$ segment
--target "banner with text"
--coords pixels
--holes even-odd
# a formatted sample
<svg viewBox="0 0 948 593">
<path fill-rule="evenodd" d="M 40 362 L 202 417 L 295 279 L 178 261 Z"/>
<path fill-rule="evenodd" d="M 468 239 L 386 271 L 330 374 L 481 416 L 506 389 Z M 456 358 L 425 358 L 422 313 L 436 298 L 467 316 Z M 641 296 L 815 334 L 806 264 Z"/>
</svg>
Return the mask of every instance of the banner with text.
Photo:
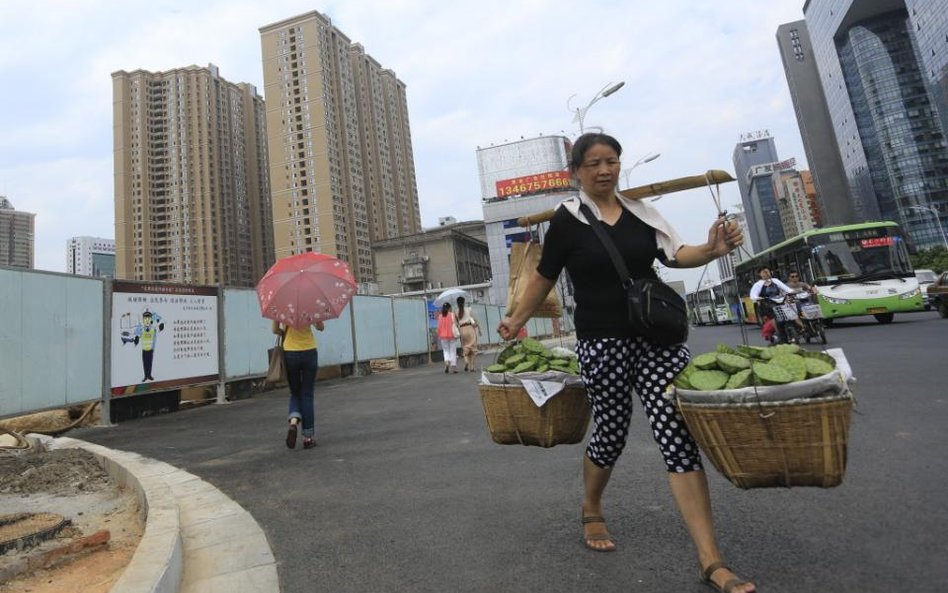
<svg viewBox="0 0 948 593">
<path fill-rule="evenodd" d="M 517 196 L 525 196 L 543 193 L 569 191 L 573 189 L 570 171 L 562 170 L 526 175 L 510 179 L 501 180 L 496 182 L 496 197 L 501 198 L 507 198 Z"/>
<path fill-rule="evenodd" d="M 180 386 L 213 383 L 218 379 L 219 370 L 218 349 L 218 304 L 216 288 L 158 283 L 115 282 L 113 286 L 111 330 L 111 389 L 114 396 L 172 389 Z"/>
</svg>

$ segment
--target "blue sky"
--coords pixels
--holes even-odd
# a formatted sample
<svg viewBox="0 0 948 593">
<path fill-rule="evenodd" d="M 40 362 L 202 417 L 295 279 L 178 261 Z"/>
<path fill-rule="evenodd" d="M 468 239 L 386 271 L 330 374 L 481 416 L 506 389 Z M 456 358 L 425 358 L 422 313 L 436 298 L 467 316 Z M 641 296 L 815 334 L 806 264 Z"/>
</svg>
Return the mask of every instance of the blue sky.
<svg viewBox="0 0 948 593">
<path fill-rule="evenodd" d="M 572 107 L 583 106 L 609 82 L 626 81 L 621 91 L 596 103 L 586 115 L 585 127 L 600 126 L 623 142 L 627 164 L 652 151 L 663 155 L 629 174 L 632 186 L 720 169 L 732 171 L 731 153 L 741 133 L 768 128 L 774 136 L 781 159 L 796 157 L 801 169 L 807 164 L 775 41 L 777 26 L 802 18 L 802 0 L 757 0 L 626 2 L 603 6 L 557 0 L 453 2 L 418 0 L 303 2 L 204 1 L 4 0 L 0 5 L 0 190 L 18 209 L 36 213 L 36 268 L 64 272 L 66 240 L 75 235 L 114 237 L 113 202 L 111 72 L 118 70 L 159 70 L 214 63 L 227 81 L 253 83 L 263 95 L 258 27 L 315 9 L 330 17 L 335 26 L 406 83 L 423 226 L 433 226 L 443 215 L 465 220 L 482 218 L 475 152 L 478 147 L 544 134 L 578 135 L 566 102 L 573 95 Z M 689 243 L 702 242 L 715 212 L 707 188 L 671 195 L 655 203 Z M 693 289 L 700 271 L 669 271 L 668 279 L 683 279 Z M 724 205 L 740 203 L 736 183 L 723 186 Z"/>
</svg>

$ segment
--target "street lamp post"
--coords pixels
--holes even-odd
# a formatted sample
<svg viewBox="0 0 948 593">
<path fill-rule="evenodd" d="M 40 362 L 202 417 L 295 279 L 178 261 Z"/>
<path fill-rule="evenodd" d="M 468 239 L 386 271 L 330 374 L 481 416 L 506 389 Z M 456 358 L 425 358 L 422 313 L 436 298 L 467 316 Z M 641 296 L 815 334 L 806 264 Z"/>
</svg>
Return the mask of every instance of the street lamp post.
<svg viewBox="0 0 948 593">
<path fill-rule="evenodd" d="M 654 161 L 662 155 L 659 153 L 648 153 L 640 158 L 630 167 L 622 172 L 626 188 L 630 187 L 629 177 L 633 169 L 640 165 Z"/>
<path fill-rule="evenodd" d="M 929 212 L 934 217 L 935 223 L 940 232 L 945 249 L 948 250 L 948 237 L 947 237 L 939 216 L 938 210 L 933 207 L 921 206 L 906 206 L 905 209 Z"/>
<path fill-rule="evenodd" d="M 571 101 L 576 94 L 572 95 L 567 102 L 567 109 L 574 112 L 574 122 L 578 122 L 580 130 L 580 134 L 584 133 L 584 122 L 585 116 L 591 106 L 601 99 L 607 97 L 616 92 L 624 86 L 625 82 L 621 81 L 614 84 L 610 83 L 600 89 L 592 99 L 585 107 L 573 109 L 569 106 Z"/>
</svg>

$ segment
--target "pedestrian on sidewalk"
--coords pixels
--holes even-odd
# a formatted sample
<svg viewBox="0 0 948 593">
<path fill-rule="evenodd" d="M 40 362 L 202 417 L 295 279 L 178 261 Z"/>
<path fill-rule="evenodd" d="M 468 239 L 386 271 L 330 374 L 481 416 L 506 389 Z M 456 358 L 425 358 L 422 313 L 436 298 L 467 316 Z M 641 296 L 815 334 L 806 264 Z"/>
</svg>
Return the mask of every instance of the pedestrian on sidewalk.
<svg viewBox="0 0 948 593">
<path fill-rule="evenodd" d="M 477 347 L 478 337 L 480 333 L 479 325 L 470 308 L 465 307 L 465 300 L 463 296 L 457 298 L 458 309 L 457 320 L 460 332 L 460 343 L 464 360 L 464 371 L 475 371 L 475 359 L 477 352 Z"/>
<path fill-rule="evenodd" d="M 313 330 L 324 331 L 324 325 L 322 321 L 299 328 L 284 325 L 274 321 L 272 327 L 273 333 L 281 336 L 290 395 L 289 402 L 288 421 L 289 425 L 286 438 L 286 446 L 292 449 L 296 446 L 300 424 L 302 424 L 303 448 L 308 449 L 315 446 L 315 408 L 314 395 L 316 376 L 318 369 L 318 354 L 317 343 Z"/>
<path fill-rule="evenodd" d="M 583 542 L 591 551 L 613 552 L 617 545 L 604 524 L 602 498 L 615 464 L 625 445 L 632 409 L 633 391 L 638 394 L 665 462 L 670 489 L 696 549 L 702 581 L 724 593 L 752 593 L 755 585 L 738 578 L 724 563 L 715 537 L 708 484 L 697 446 L 674 404 L 663 397 L 666 387 L 691 358 L 686 344 L 664 347 L 650 342 L 635 332 L 628 319 L 627 293 L 607 251 L 579 208 L 583 203 L 604 223 L 633 278 L 656 277 L 653 267 L 656 258 L 671 267 L 690 268 L 704 265 L 740 246 L 743 240 L 739 228 L 719 218 L 712 224 L 706 244 L 688 246 L 649 202 L 624 198 L 616 191 L 621 169 L 621 145 L 612 137 L 598 132 L 581 135 L 572 147 L 570 170 L 581 186 L 579 195 L 563 201 L 557 208 L 546 234 L 540 263 L 531 276 L 521 302 L 501 322 L 497 330 L 504 340 L 512 339 L 542 303 L 565 266 L 575 288 L 575 321 L 581 373 L 595 424 L 583 460 L 584 495 L 582 505 Z"/>
<path fill-rule="evenodd" d="M 457 321 L 450 304 L 446 302 L 442 306 L 440 314 L 438 317 L 438 324 L 437 328 L 439 341 L 443 351 L 445 365 L 444 370 L 446 374 L 450 372 L 457 373 L 457 359 L 458 339 L 460 335 L 460 331 Z"/>
</svg>

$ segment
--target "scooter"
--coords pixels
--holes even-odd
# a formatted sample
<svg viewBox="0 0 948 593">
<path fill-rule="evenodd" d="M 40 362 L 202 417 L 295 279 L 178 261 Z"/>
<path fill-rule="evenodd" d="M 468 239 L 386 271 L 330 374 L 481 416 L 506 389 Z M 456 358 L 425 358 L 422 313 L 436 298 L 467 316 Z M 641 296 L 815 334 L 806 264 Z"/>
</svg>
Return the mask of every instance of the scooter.
<svg viewBox="0 0 948 593">
<path fill-rule="evenodd" d="M 769 340 L 771 344 L 786 343 L 799 343 L 803 339 L 799 328 L 796 323 L 798 317 L 796 308 L 792 303 L 792 297 L 788 299 L 788 295 L 777 297 L 765 297 L 763 300 L 767 301 L 767 309 L 769 309 L 777 330 L 770 335 Z"/>
<path fill-rule="evenodd" d="M 822 317 L 822 312 L 818 304 L 811 302 L 811 295 L 807 292 L 803 291 L 796 294 L 795 298 L 799 303 L 799 317 L 803 325 L 803 332 L 802 336 L 808 344 L 814 339 L 819 339 L 822 344 L 827 344 Z"/>
</svg>

